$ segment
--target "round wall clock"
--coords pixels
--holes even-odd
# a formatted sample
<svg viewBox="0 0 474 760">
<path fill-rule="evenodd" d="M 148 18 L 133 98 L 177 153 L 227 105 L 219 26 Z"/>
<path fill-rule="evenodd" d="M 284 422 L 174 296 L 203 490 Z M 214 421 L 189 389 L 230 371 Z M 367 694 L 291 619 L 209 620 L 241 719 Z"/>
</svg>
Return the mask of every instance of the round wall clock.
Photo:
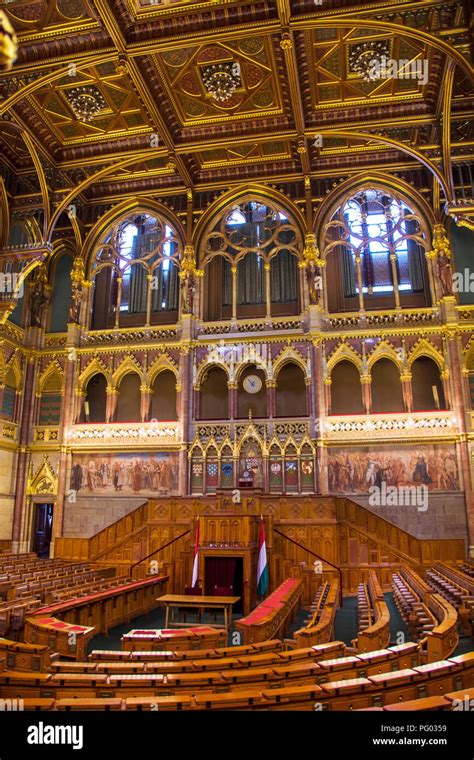
<svg viewBox="0 0 474 760">
<path fill-rule="evenodd" d="M 262 386 L 262 381 L 260 377 L 256 375 L 251 374 L 246 377 L 243 381 L 243 387 L 246 392 L 250 394 L 256 394 L 261 390 Z"/>
</svg>

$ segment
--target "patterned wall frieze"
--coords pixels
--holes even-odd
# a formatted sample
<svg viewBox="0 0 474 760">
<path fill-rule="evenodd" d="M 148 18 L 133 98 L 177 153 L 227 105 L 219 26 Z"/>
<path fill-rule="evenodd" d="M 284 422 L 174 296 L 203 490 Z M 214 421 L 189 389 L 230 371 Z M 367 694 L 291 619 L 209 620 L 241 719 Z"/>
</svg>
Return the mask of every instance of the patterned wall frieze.
<svg viewBox="0 0 474 760">
<path fill-rule="evenodd" d="M 182 425 L 178 422 L 149 422 L 147 423 L 119 423 L 75 425 L 69 431 L 67 438 L 67 446 L 72 449 L 118 448 L 125 450 L 132 448 L 150 449 L 150 444 L 160 449 L 172 447 L 176 448 L 180 446 L 182 439 Z"/>
</svg>

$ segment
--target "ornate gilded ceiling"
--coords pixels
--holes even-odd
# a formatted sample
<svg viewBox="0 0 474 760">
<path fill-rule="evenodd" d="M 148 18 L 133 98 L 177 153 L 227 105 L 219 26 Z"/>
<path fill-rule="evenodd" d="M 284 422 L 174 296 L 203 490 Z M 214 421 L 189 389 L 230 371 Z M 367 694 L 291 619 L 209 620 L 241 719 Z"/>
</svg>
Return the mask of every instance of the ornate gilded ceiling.
<svg viewBox="0 0 474 760">
<path fill-rule="evenodd" d="M 312 0 L 263 0 L 256 2 L 217 0 L 202 2 L 171 0 L 11 0 L 3 5 L 19 39 L 19 56 L 11 71 L 0 76 L 0 166 L 8 193 L 16 206 L 41 204 L 39 162 L 53 205 L 82 181 L 78 202 L 86 205 L 139 193 L 174 198 L 192 189 L 196 198 L 207 198 L 236 183 L 267 182 L 304 199 L 306 186 L 317 201 L 323 181 L 336 182 L 359 171 L 384 169 L 402 174 L 431 194 L 433 169 L 439 171 L 453 197 L 467 191 L 451 167 L 464 166 L 473 158 L 473 80 L 469 71 L 470 51 L 469 22 L 465 0 L 380 0 L 363 3 L 352 0 L 325 0 L 320 6 Z M 366 42 L 382 42 L 390 58 L 407 60 L 408 65 L 428 61 L 428 81 L 399 77 L 366 82 L 350 65 L 351 56 Z M 230 100 L 220 103 L 204 86 L 205 67 L 220 64 L 238 66 L 239 82 Z M 88 122 L 76 116 L 73 97 L 82 90 L 97 102 L 95 115 Z"/>
</svg>

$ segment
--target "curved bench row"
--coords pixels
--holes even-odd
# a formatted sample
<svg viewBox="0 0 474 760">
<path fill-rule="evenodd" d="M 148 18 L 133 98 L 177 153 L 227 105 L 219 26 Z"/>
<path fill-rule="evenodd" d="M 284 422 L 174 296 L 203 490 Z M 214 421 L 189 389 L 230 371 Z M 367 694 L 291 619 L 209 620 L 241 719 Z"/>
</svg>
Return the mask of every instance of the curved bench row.
<svg viewBox="0 0 474 760">
<path fill-rule="evenodd" d="M 140 687 L 141 676 L 103 676 L 91 694 L 85 691 L 78 697 L 81 681 L 91 677 L 75 675 L 67 686 L 61 685 L 61 678 L 38 673 L 36 685 L 27 689 L 29 674 L 16 674 L 16 679 L 9 673 L 2 673 L 2 697 L 9 699 L 16 698 L 21 687 L 23 700 L 50 699 L 50 709 L 114 709 L 205 710 L 214 709 L 315 710 L 353 710 L 387 706 L 472 688 L 474 684 L 474 652 L 440 662 L 364 677 L 315 683 L 290 682 L 288 675 L 280 684 L 270 683 L 251 684 L 239 689 L 233 689 L 222 681 L 220 692 L 202 691 L 196 692 L 196 679 L 189 692 L 164 694 L 162 686 L 154 687 L 150 685 L 140 694 L 135 694 Z M 119 681 L 125 679 L 134 684 L 134 695 L 118 687 Z M 96 675 L 96 683 L 102 676 Z"/>
<path fill-rule="evenodd" d="M 458 617 L 456 609 L 445 599 L 441 595 L 434 593 L 431 587 L 413 571 L 405 566 L 400 569 L 400 576 L 420 601 L 416 604 L 412 604 L 412 611 L 416 619 L 410 622 L 416 622 L 420 625 L 424 637 L 420 642 L 426 653 L 428 662 L 433 662 L 441 658 L 445 658 L 454 652 L 459 640 L 457 631 Z"/>
<path fill-rule="evenodd" d="M 359 631 L 357 638 L 353 642 L 357 649 L 362 652 L 368 652 L 374 649 L 386 646 L 390 640 L 390 614 L 379 582 L 376 574 L 374 570 L 370 570 L 367 584 L 361 584 L 362 588 L 359 594 L 359 607 L 367 608 L 366 617 L 360 616 L 359 621 L 363 623 L 364 619 L 367 623 L 366 626 Z"/>
<path fill-rule="evenodd" d="M 311 619 L 305 627 L 296 631 L 294 635 L 297 647 L 301 647 L 311 645 L 316 645 L 330 641 L 333 636 L 335 615 L 339 605 L 339 578 L 336 577 L 324 584 Z"/>
<path fill-rule="evenodd" d="M 108 628 L 148 612 L 156 606 L 157 586 L 166 583 L 168 576 L 154 576 L 145 580 L 128 582 L 118 586 L 61 602 L 35 610 L 34 614 L 26 619 L 24 634 L 25 642 L 33 644 L 43 644 L 64 655 L 80 660 L 85 657 L 88 641 L 97 632 L 107 632 Z"/>
<path fill-rule="evenodd" d="M 235 626 L 242 634 L 244 643 L 250 643 L 268 640 L 279 636 L 283 637 L 299 605 L 303 591 L 302 579 L 288 578 L 260 604 L 245 617 L 236 621 Z"/>
</svg>

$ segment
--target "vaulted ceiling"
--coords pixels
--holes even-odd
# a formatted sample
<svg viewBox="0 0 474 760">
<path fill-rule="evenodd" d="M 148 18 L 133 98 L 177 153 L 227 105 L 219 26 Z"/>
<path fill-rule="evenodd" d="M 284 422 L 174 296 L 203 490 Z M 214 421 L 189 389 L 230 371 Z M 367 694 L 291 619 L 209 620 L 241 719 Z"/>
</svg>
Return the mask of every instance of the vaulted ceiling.
<svg viewBox="0 0 474 760">
<path fill-rule="evenodd" d="M 205 206 L 214 193 L 239 183 L 266 182 L 304 199 L 305 181 L 315 199 L 342 178 L 361 171 L 382 170 L 400 173 L 431 194 L 434 168 L 440 175 L 452 202 L 466 193 L 467 167 L 474 153 L 473 117 L 474 97 L 470 73 L 469 0 L 371 0 L 365 3 L 354 0 L 206 0 L 8 0 L 4 8 L 19 40 L 19 55 L 11 71 L 0 76 L 0 167 L 12 208 L 41 205 L 47 193 L 52 207 L 80 183 L 77 199 L 87 210 L 137 193 L 175 199 L 175 210 L 186 207 L 186 193 L 190 188 Z M 350 58 L 366 42 L 381 41 L 390 58 L 429 62 L 427 82 L 400 78 L 367 82 L 351 67 Z M 212 97 L 203 84 L 203 67 L 218 63 L 238 64 L 240 82 L 232 98 L 221 104 Z M 83 86 L 99 100 L 100 110 L 89 123 L 76 118 L 70 98 Z"/>
</svg>

